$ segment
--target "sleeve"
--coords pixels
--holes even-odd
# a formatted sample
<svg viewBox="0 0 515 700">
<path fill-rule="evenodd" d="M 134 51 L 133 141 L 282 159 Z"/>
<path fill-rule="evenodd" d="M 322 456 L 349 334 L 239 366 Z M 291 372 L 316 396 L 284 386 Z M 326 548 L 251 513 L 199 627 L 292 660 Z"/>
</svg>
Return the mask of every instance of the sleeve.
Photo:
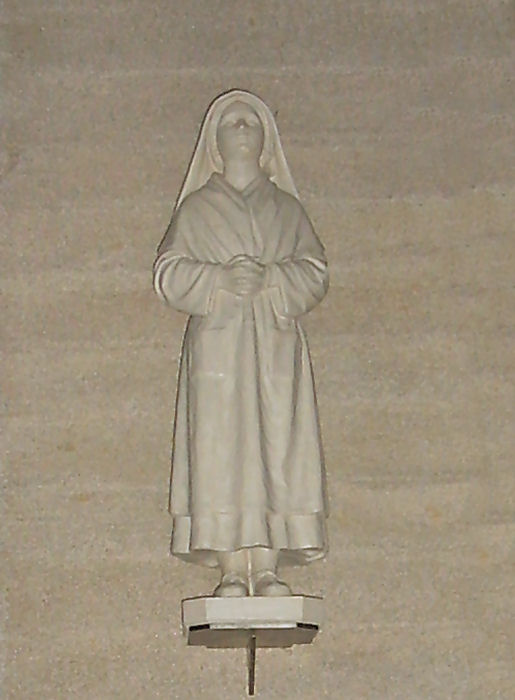
<svg viewBox="0 0 515 700">
<path fill-rule="evenodd" d="M 213 295 L 216 285 L 219 267 L 218 263 L 204 262 L 197 259 L 191 248 L 194 232 L 190 215 L 183 205 L 173 217 L 165 236 L 158 250 L 158 256 L 154 264 L 153 272 L 154 288 L 160 297 L 177 310 L 193 315 L 207 315 L 211 308 Z"/>
<path fill-rule="evenodd" d="M 303 209 L 301 208 L 296 234 L 296 244 L 292 256 L 267 266 L 265 287 L 269 289 L 278 287 L 282 308 L 276 310 L 283 315 L 290 317 L 300 316 L 315 307 L 324 297 L 328 288 L 328 275 L 327 264 L 324 249 Z"/>
</svg>

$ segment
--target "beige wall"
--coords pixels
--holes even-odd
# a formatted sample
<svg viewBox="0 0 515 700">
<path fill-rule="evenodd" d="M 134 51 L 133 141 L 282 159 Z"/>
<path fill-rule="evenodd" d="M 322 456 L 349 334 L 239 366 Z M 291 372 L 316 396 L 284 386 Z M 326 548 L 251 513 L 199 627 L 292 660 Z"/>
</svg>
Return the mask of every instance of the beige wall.
<svg viewBox="0 0 515 700">
<path fill-rule="evenodd" d="M 3 697 L 20 699 L 239 698 L 244 693 L 244 652 L 186 648 L 180 633 L 180 599 L 211 590 L 216 574 L 168 559 L 167 476 L 176 365 L 184 317 L 161 306 L 150 287 L 154 250 L 166 227 L 205 107 L 218 92 L 237 85 L 259 93 L 275 111 L 297 187 L 331 258 L 332 287 L 326 301 L 306 319 L 318 383 L 331 495 L 331 554 L 325 563 L 290 573 L 295 590 L 323 594 L 329 621 L 313 647 L 258 653 L 258 689 L 263 698 L 427 699 L 509 697 L 513 601 L 514 307 L 514 4 L 498 0 L 353 0 L 338 2 L 165 1 L 25 0 L 5 3 L 4 150 L 2 192 L 6 207 L 1 275 L 4 294 L 3 344 L 6 393 L 3 538 L 7 556 L 1 571 L 7 586 Z"/>
</svg>

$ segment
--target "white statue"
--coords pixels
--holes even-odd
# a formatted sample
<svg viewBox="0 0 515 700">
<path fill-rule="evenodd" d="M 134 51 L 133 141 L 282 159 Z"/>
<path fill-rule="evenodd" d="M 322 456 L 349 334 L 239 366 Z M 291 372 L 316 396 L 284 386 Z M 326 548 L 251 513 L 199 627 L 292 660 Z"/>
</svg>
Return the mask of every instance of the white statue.
<svg viewBox="0 0 515 700">
<path fill-rule="evenodd" d="M 276 124 L 268 107 L 255 95 L 236 89 L 219 96 L 209 107 L 169 228 L 160 246 L 154 268 L 155 291 L 174 308 L 189 314 L 180 361 L 174 432 L 169 509 L 173 517 L 171 552 L 184 560 L 222 569 L 215 596 L 282 596 L 292 594 L 287 584 L 276 577 L 278 564 L 306 564 L 323 556 L 327 548 L 326 527 L 327 505 L 325 475 L 311 363 L 306 338 L 298 319 L 322 300 L 329 284 L 324 250 L 301 205 L 280 142 Z"/>
</svg>

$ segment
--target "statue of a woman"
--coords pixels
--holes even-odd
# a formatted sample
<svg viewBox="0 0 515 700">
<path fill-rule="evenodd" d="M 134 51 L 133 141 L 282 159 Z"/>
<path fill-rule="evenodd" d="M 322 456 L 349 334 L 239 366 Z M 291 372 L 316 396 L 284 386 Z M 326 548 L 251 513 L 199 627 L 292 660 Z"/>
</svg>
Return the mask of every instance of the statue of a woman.
<svg viewBox="0 0 515 700">
<path fill-rule="evenodd" d="M 169 509 L 173 517 L 171 552 L 180 558 L 221 569 L 221 579 L 214 596 L 291 595 L 290 587 L 276 576 L 278 563 L 305 564 L 323 556 L 327 547 L 325 522 L 327 513 L 324 466 L 311 364 L 306 338 L 297 318 L 318 304 L 327 291 L 328 279 L 324 250 L 300 204 L 271 111 L 258 97 L 245 91 L 233 90 L 218 97 L 209 107 L 169 228 L 160 246 L 154 268 L 155 289 L 172 307 L 189 314 L 180 361 L 174 432 Z"/>
</svg>

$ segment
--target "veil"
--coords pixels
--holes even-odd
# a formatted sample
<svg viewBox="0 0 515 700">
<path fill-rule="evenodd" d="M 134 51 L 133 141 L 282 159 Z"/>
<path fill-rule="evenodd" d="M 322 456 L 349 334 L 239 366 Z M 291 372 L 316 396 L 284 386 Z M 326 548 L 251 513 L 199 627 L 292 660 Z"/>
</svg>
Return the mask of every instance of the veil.
<svg viewBox="0 0 515 700">
<path fill-rule="evenodd" d="M 203 120 L 198 139 L 184 180 L 175 205 L 175 211 L 179 208 L 183 200 L 192 192 L 201 188 L 208 180 L 213 173 L 223 171 L 223 163 L 217 147 L 216 135 L 218 124 L 223 112 L 227 106 L 234 102 L 239 101 L 246 103 L 256 111 L 263 125 L 264 133 L 264 144 L 262 153 L 260 157 L 260 166 L 268 177 L 281 189 L 298 198 L 298 194 L 283 151 L 277 127 L 271 111 L 261 99 L 250 92 L 238 89 L 233 89 L 218 96 L 210 105 Z"/>
</svg>

